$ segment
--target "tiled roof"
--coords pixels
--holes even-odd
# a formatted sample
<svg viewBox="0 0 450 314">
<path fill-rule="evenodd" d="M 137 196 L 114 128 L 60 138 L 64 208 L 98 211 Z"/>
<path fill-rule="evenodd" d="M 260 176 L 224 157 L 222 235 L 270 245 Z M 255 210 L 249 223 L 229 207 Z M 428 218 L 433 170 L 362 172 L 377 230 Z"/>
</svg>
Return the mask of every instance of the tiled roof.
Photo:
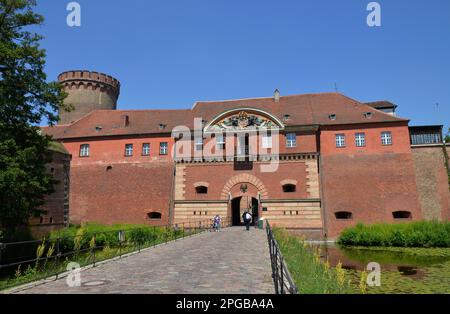
<svg viewBox="0 0 450 314">
<path fill-rule="evenodd" d="M 192 109 L 182 110 L 100 110 L 94 111 L 83 118 L 70 125 L 51 127 L 44 127 L 43 131 L 48 134 L 52 134 L 56 139 L 121 135 L 131 135 L 157 133 L 170 133 L 175 126 L 183 125 L 192 129 L 194 117 L 201 118 L 207 122 L 209 122 L 222 113 L 233 109 L 246 108 L 254 108 L 262 110 L 277 117 L 282 121 L 285 115 L 289 115 L 289 119 L 284 121 L 286 126 L 309 125 L 333 125 L 363 123 L 390 122 L 407 122 L 407 120 L 389 115 L 379 111 L 368 105 L 364 104 L 338 93 L 322 93 L 316 94 L 295 95 L 280 97 L 279 102 L 275 102 L 274 97 L 244 99 L 220 101 L 200 101 L 195 103 Z M 124 116 L 128 116 L 128 125 L 124 126 Z M 165 128 L 161 129 L 159 124 L 164 124 Z M 368 119 L 366 114 L 370 113 Z M 333 119 L 329 118 L 334 115 Z"/>
</svg>

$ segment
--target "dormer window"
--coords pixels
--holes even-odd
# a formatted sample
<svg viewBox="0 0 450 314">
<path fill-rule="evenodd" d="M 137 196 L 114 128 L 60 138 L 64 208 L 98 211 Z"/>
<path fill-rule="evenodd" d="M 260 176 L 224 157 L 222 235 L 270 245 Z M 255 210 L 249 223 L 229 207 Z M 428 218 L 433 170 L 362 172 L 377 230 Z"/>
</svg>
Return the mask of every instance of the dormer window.
<svg viewBox="0 0 450 314">
<path fill-rule="evenodd" d="M 336 114 L 331 114 L 328 116 L 329 120 L 333 120 L 332 121 L 336 120 Z"/>
<path fill-rule="evenodd" d="M 161 130 L 165 129 L 167 125 L 162 123 L 159 124 L 159 129 Z"/>
<path fill-rule="evenodd" d="M 372 117 L 372 113 L 371 112 L 367 112 L 363 114 L 364 116 L 364 118 L 369 119 L 373 118 Z"/>
<path fill-rule="evenodd" d="M 285 114 L 283 117 L 283 119 L 285 122 L 289 120 L 290 120 L 290 115 L 289 114 Z"/>
<path fill-rule="evenodd" d="M 99 132 L 102 130 L 102 126 L 96 126 L 95 129 L 98 133 Z"/>
</svg>

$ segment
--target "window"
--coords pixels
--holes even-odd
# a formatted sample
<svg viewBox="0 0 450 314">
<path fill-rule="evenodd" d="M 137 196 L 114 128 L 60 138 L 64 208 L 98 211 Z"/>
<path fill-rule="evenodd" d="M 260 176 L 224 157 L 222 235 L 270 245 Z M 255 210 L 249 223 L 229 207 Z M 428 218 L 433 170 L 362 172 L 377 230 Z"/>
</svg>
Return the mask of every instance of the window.
<svg viewBox="0 0 450 314">
<path fill-rule="evenodd" d="M 367 119 L 371 119 L 372 117 L 372 113 L 371 112 L 367 112 L 362 115 Z"/>
<path fill-rule="evenodd" d="M 217 135 L 216 137 L 216 141 L 217 149 L 221 150 L 225 149 L 225 139 L 223 135 Z"/>
<path fill-rule="evenodd" d="M 168 153 L 168 143 L 166 142 L 161 142 L 160 145 L 160 155 L 167 155 Z"/>
<path fill-rule="evenodd" d="M 333 120 L 332 121 L 336 120 L 336 114 L 331 114 L 328 116 L 329 120 Z"/>
<path fill-rule="evenodd" d="M 287 184 L 283 185 L 283 192 L 288 193 L 292 193 L 296 192 L 296 185 L 292 184 Z"/>
<path fill-rule="evenodd" d="M 80 157 L 89 157 L 90 145 L 88 144 L 82 144 L 80 147 Z"/>
<path fill-rule="evenodd" d="M 158 212 L 151 212 L 147 214 L 148 218 L 151 219 L 156 219 L 160 220 L 162 216 L 162 214 Z"/>
<path fill-rule="evenodd" d="M 265 135 L 267 136 L 262 136 L 262 148 L 266 149 L 271 148 L 272 148 L 272 136 L 270 135 Z"/>
<path fill-rule="evenodd" d="M 345 145 L 345 135 L 343 134 L 337 134 L 336 137 L 336 147 L 339 148 L 345 147 L 346 143 Z"/>
<path fill-rule="evenodd" d="M 208 192 L 208 187 L 204 186 L 198 186 L 194 189 L 196 190 L 196 194 L 207 194 Z"/>
<path fill-rule="evenodd" d="M 294 133 L 290 133 L 286 134 L 286 145 L 289 149 L 290 148 L 296 147 L 296 134 Z"/>
<path fill-rule="evenodd" d="M 195 138 L 195 150 L 198 151 L 202 151 L 203 149 L 203 138 Z"/>
<path fill-rule="evenodd" d="M 335 218 L 339 220 L 347 220 L 352 219 L 352 214 L 351 212 L 341 211 L 339 212 L 335 212 Z"/>
<path fill-rule="evenodd" d="M 132 156 L 133 156 L 133 144 L 126 144 L 125 147 L 125 156 L 129 157 Z"/>
<path fill-rule="evenodd" d="M 150 144 L 148 143 L 144 143 L 142 146 L 142 155 L 145 156 L 149 156 L 150 154 Z"/>
<path fill-rule="evenodd" d="M 53 217 L 50 217 L 49 219 L 49 223 L 52 224 L 53 224 Z"/>
<path fill-rule="evenodd" d="M 366 144 L 365 137 L 365 133 L 356 133 L 355 136 L 355 143 L 357 147 L 364 147 Z"/>
<path fill-rule="evenodd" d="M 386 145 L 392 145 L 392 136 L 391 132 L 382 132 L 381 135 L 381 139 L 382 145 L 388 146 Z"/>
<path fill-rule="evenodd" d="M 397 212 L 393 212 L 393 218 L 396 219 L 411 219 L 412 217 L 412 216 L 411 212 L 407 211 L 395 211 Z"/>
</svg>

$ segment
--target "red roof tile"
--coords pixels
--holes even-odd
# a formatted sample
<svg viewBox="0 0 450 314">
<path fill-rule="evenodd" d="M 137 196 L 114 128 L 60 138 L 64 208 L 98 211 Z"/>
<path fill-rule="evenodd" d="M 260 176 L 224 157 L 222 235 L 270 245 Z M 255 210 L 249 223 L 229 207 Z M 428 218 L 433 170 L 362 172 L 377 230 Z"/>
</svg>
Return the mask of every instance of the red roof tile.
<svg viewBox="0 0 450 314">
<path fill-rule="evenodd" d="M 406 122 L 407 120 L 386 114 L 367 105 L 338 93 L 322 93 L 316 94 L 293 95 L 281 97 L 278 103 L 271 97 L 218 101 L 202 101 L 196 102 L 192 109 L 182 110 L 100 110 L 94 111 L 83 118 L 70 125 L 50 127 L 44 127 L 43 131 L 48 134 L 52 134 L 56 139 L 121 135 L 131 135 L 157 133 L 170 133 L 175 126 L 185 125 L 192 129 L 194 117 L 198 117 L 209 122 L 222 113 L 229 110 L 243 108 L 254 108 L 262 110 L 277 117 L 282 121 L 285 114 L 291 117 L 284 124 L 288 126 L 305 125 L 333 125 L 363 123 L 390 122 Z M 124 126 L 124 116 L 128 116 L 129 125 Z M 371 114 L 369 119 L 364 116 L 365 112 Z M 330 119 L 329 115 L 335 115 L 335 120 Z M 159 124 L 165 124 L 165 128 L 161 129 Z"/>
</svg>

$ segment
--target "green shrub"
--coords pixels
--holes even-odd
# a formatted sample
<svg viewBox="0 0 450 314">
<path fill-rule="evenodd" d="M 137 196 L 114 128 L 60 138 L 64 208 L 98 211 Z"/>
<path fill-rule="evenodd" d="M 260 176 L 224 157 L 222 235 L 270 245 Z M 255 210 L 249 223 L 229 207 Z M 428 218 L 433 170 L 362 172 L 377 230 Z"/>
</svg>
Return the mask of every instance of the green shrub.
<svg viewBox="0 0 450 314">
<path fill-rule="evenodd" d="M 421 221 L 417 222 L 396 224 L 381 224 L 367 225 L 359 224 L 354 227 L 348 228 L 339 236 L 338 243 L 345 246 L 369 246 L 414 247 L 450 247 L 450 222 L 445 222 L 441 223 L 436 221 Z"/>
</svg>

